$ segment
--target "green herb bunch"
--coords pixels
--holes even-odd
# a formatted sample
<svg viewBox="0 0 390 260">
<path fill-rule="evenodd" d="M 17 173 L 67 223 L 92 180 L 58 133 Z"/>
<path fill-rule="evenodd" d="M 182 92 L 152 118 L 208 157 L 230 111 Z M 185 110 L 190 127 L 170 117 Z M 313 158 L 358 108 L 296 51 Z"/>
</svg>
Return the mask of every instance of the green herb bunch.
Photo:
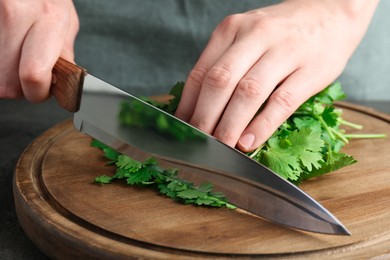
<svg viewBox="0 0 390 260">
<path fill-rule="evenodd" d="M 140 101 L 134 99 L 122 102 L 118 119 L 121 125 L 127 127 L 134 127 L 144 129 L 148 131 L 152 130 L 173 140 L 184 141 L 193 140 L 197 142 L 205 140 L 205 135 L 194 128 L 188 127 L 180 122 L 165 114 L 160 112 L 154 108 L 152 109 L 146 106 Z M 181 96 L 181 92 L 185 84 L 181 82 L 172 87 L 171 94 L 176 98 L 167 103 L 160 103 L 145 97 L 141 97 L 140 99 L 171 114 L 175 111 L 178 105 L 178 102 Z"/>
<path fill-rule="evenodd" d="M 266 142 L 254 151 L 247 154 L 248 156 L 274 171 L 282 177 L 296 184 L 300 184 L 303 180 L 319 176 L 358 162 L 351 156 L 340 152 L 341 148 L 348 143 L 351 138 L 385 138 L 384 134 L 348 134 L 339 127 L 344 124 L 357 129 L 362 129 L 361 125 L 345 121 L 342 117 L 342 109 L 336 109 L 334 102 L 346 97 L 339 82 L 335 82 L 316 95 L 310 98 L 295 111 L 277 130 Z M 116 179 L 125 179 L 128 185 L 147 186 L 153 187 L 163 194 L 182 203 L 220 207 L 235 208 L 235 206 L 229 203 L 222 193 L 213 192 L 213 185 L 205 182 L 198 187 L 177 177 L 178 169 L 161 169 L 154 158 L 150 158 L 142 163 L 119 153 L 107 146 L 97 141 L 93 141 L 91 145 L 101 149 L 109 162 L 117 167 L 115 175 L 111 176 L 101 175 L 94 180 L 98 183 L 109 183 Z M 145 120 L 153 123 L 157 130 L 169 135 L 184 139 L 195 136 L 193 133 L 181 132 L 170 122 L 138 110 L 136 105 L 123 103 L 119 117 L 120 122 L 125 125 L 138 125 L 143 127 Z M 172 89 L 170 93 L 172 97 L 168 103 L 162 103 L 143 97 L 143 100 L 171 114 L 175 112 L 180 101 L 184 83 L 179 81 Z"/>
<path fill-rule="evenodd" d="M 339 82 L 335 82 L 316 95 L 310 98 L 295 111 L 292 116 L 288 118 L 266 142 L 255 150 L 247 155 L 262 164 L 269 168 L 284 178 L 296 184 L 300 183 L 306 179 L 316 177 L 339 169 L 357 162 L 356 159 L 349 155 L 340 152 L 341 148 L 348 143 L 350 138 L 383 138 L 384 135 L 367 134 L 353 135 L 347 134 L 339 127 L 342 125 L 347 125 L 361 130 L 362 126 L 347 121 L 342 118 L 342 110 L 335 107 L 335 101 L 341 100 L 346 97 Z M 174 113 L 180 101 L 184 83 L 179 81 L 172 89 L 170 94 L 173 98 L 166 104 L 158 103 L 146 98 L 145 100 L 169 113 Z"/>
<path fill-rule="evenodd" d="M 103 175 L 95 178 L 95 182 L 105 184 L 111 183 L 114 180 L 124 179 L 127 184 L 143 187 L 153 187 L 162 194 L 179 202 L 185 204 L 191 204 L 208 206 L 213 207 L 225 207 L 231 209 L 235 209 L 236 207 L 228 202 L 223 193 L 213 191 L 213 185 L 210 183 L 203 183 L 199 186 L 195 186 L 194 184 L 178 178 L 178 169 L 164 169 L 158 166 L 156 159 L 151 157 L 142 162 L 121 154 L 104 144 L 94 139 L 91 144 L 91 145 L 100 149 L 104 152 L 104 156 L 110 161 L 106 164 L 116 166 L 116 173 L 112 176 Z"/>
<path fill-rule="evenodd" d="M 331 172 L 357 162 L 353 157 L 340 152 L 340 149 L 349 142 L 346 136 L 340 128 L 340 124 L 345 122 L 342 118 L 342 110 L 335 110 L 334 101 L 346 98 L 340 84 L 336 82 L 318 94 L 312 97 L 299 107 L 288 120 L 284 122 L 272 136 L 261 146 L 253 152 L 248 155 L 259 162 L 265 165 L 283 177 L 295 183 L 300 183 L 305 179 L 314 177 Z"/>
</svg>

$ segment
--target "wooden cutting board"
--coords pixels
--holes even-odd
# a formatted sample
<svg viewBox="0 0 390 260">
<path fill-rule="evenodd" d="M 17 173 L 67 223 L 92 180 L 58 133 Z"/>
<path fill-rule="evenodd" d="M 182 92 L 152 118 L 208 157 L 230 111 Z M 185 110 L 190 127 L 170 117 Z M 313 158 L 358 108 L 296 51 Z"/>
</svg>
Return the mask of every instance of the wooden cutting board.
<svg viewBox="0 0 390 260">
<path fill-rule="evenodd" d="M 113 173 L 113 168 L 106 166 L 100 150 L 90 147 L 90 138 L 74 130 L 69 120 L 50 129 L 34 141 L 23 153 L 16 168 L 14 180 L 15 204 L 20 223 L 26 233 L 41 250 L 54 259 L 91 259 L 151 258 L 155 259 L 220 258 L 306 258 L 323 257 L 329 259 L 362 258 L 375 257 L 379 259 L 390 258 L 390 138 L 373 140 L 353 140 L 343 151 L 354 156 L 358 163 L 322 177 L 304 183 L 300 187 L 332 212 L 351 232 L 352 236 L 341 236 L 317 234 L 289 229 L 273 224 L 239 210 L 216 209 L 179 204 L 159 195 L 153 190 L 128 186 L 120 182 L 107 185 L 97 185 L 92 183 L 96 176 Z M 390 137 L 390 116 L 369 109 L 341 102 L 345 119 L 364 125 L 366 133 L 385 133 Z M 163 167 L 177 167 L 183 172 L 198 174 L 199 170 L 186 166 L 163 162 Z M 140 159 L 148 156 L 134 149 L 134 157 Z"/>
</svg>

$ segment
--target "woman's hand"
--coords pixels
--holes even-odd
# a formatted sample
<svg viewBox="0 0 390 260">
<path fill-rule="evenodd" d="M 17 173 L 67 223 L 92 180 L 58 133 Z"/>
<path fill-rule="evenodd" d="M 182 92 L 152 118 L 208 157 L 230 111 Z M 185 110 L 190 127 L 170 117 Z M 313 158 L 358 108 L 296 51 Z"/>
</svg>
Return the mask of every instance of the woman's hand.
<svg viewBox="0 0 390 260">
<path fill-rule="evenodd" d="M 68 60 L 73 61 L 74 57 L 73 45 L 79 26 L 78 18 L 72 0 L 36 0 L 32 1 L 14 0 L 1 0 L 0 6 L 0 98 L 15 98 L 24 97 L 28 100 L 34 102 L 39 102 L 44 100 L 49 97 L 52 78 L 52 69 L 60 56 Z"/>
<path fill-rule="evenodd" d="M 290 0 L 279 4 L 228 17 L 217 26 L 210 39 L 208 44 L 188 77 L 176 115 L 180 118 L 208 133 L 212 134 L 223 142 L 231 146 L 235 146 L 244 151 L 251 151 L 267 140 L 278 127 L 304 102 L 310 97 L 323 89 L 340 75 L 353 52 L 357 47 L 367 28 L 378 1 L 330 0 L 319 1 L 305 0 Z M 255 114 L 264 103 L 264 107 L 258 115 Z"/>
</svg>

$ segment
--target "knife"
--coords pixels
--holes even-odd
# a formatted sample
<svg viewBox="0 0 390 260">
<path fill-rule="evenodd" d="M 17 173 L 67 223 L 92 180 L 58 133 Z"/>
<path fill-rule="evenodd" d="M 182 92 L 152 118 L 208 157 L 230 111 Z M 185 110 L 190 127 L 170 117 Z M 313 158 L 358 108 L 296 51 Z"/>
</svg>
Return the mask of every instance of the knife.
<svg viewBox="0 0 390 260">
<path fill-rule="evenodd" d="M 136 97 L 121 90 L 88 73 L 85 69 L 60 58 L 53 69 L 54 82 L 51 89 L 60 106 L 74 113 L 73 122 L 76 129 L 104 143 L 121 153 L 130 155 L 130 150 L 136 148 L 162 159 L 207 170 L 213 174 L 199 176 L 195 178 L 213 183 L 215 187 L 224 193 L 232 204 L 268 221 L 294 229 L 326 234 L 347 235 L 351 234 L 340 221 L 325 208 L 299 188 L 236 149 L 229 147 L 211 136 Z M 117 119 L 124 101 L 141 111 L 138 120 L 147 119 L 141 127 L 124 127 Z M 167 135 L 158 124 L 153 125 L 154 118 L 163 121 L 167 129 L 173 130 L 179 135 Z"/>
</svg>

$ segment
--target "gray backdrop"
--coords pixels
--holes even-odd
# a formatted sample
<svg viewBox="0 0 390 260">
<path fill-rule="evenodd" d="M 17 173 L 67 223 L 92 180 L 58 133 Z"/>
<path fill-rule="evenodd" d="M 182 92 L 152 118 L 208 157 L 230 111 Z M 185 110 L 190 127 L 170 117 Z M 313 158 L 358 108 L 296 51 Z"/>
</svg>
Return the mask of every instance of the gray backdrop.
<svg viewBox="0 0 390 260">
<path fill-rule="evenodd" d="M 76 0 L 75 4 L 79 14 L 81 27 L 76 43 L 76 62 L 85 67 L 93 74 L 136 95 L 153 95 L 166 93 L 176 81 L 185 80 L 189 71 L 196 61 L 216 25 L 227 15 L 260 7 L 278 1 L 220 0 L 113 0 L 108 1 L 100 0 Z M 340 79 L 350 100 L 390 100 L 390 37 L 389 33 L 390 23 L 390 17 L 387 13 L 390 9 L 390 1 L 381 1 L 365 37 L 346 68 Z"/>
</svg>

